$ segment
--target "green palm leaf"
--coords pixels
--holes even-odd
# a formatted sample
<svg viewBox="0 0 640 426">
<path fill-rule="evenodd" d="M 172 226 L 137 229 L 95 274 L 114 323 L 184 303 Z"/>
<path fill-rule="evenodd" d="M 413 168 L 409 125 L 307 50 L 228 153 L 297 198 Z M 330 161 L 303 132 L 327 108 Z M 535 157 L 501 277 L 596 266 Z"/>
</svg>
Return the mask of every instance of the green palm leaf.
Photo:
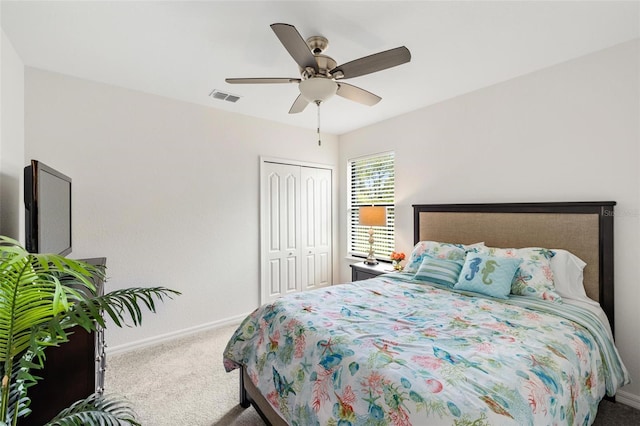
<svg viewBox="0 0 640 426">
<path fill-rule="evenodd" d="M 163 301 L 165 297 L 171 298 L 175 295 L 179 295 L 179 292 L 162 287 L 155 287 L 145 288 L 136 287 L 126 289 L 116 290 L 100 296 L 86 297 L 80 300 L 65 313 L 66 317 L 59 322 L 65 328 L 72 326 L 79 325 L 88 330 L 95 328 L 95 322 L 101 326 L 105 326 L 102 312 L 106 313 L 119 328 L 127 324 L 127 319 L 132 322 L 131 326 L 140 326 L 142 321 L 142 311 L 140 306 L 144 305 L 151 313 L 156 311 L 155 300 Z"/>
<path fill-rule="evenodd" d="M 135 414 L 133 410 L 125 400 L 112 397 L 106 397 L 98 394 L 94 394 L 84 400 L 78 401 L 68 408 L 64 410 L 48 423 L 46 426 L 81 426 L 85 425 L 118 426 L 122 425 L 141 426 L 135 419 Z"/>
<path fill-rule="evenodd" d="M 68 331 L 71 327 L 80 326 L 89 331 L 105 326 L 103 313 L 107 314 L 118 327 L 142 324 L 142 306 L 155 313 L 155 301 L 170 298 L 181 293 L 162 287 L 121 289 L 99 296 L 91 279 L 95 277 L 104 278 L 104 270 L 86 263 L 51 254 L 30 254 L 12 239 L 0 235 L 0 426 L 7 424 L 16 424 L 18 418 L 29 413 L 27 392 L 28 388 L 37 382 L 37 377 L 31 375 L 31 370 L 43 368 L 45 361 L 45 351 L 47 347 L 62 344 L 68 341 Z M 56 425 L 109 425 L 124 424 L 137 425 L 129 407 L 121 401 L 106 399 L 95 395 L 70 407 Z"/>
</svg>

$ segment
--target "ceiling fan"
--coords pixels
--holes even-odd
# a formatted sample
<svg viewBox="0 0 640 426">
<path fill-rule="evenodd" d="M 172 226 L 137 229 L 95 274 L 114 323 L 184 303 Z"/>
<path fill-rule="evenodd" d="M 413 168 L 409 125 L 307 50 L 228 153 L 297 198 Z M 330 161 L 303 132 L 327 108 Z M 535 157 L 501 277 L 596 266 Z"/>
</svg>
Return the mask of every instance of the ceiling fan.
<svg viewBox="0 0 640 426">
<path fill-rule="evenodd" d="M 300 94 L 294 102 L 289 111 L 290 114 L 302 112 L 311 101 L 318 105 L 336 94 L 345 98 L 371 107 L 380 101 L 380 97 L 359 87 L 344 82 L 341 80 L 357 77 L 400 65 L 410 61 L 411 55 L 408 49 L 403 46 L 367 56 L 339 65 L 330 57 L 322 54 L 328 45 L 328 40 L 321 36 L 312 36 L 305 41 L 293 25 L 281 23 L 275 23 L 270 26 L 285 48 L 299 66 L 301 78 L 228 78 L 224 81 L 233 84 L 261 84 L 298 83 Z"/>
</svg>

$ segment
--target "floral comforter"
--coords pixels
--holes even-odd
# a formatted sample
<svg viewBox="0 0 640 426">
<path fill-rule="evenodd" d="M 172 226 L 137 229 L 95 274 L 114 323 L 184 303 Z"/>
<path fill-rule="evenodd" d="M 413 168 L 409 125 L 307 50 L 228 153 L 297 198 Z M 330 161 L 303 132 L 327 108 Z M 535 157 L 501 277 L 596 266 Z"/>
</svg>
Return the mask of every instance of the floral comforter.
<svg viewBox="0 0 640 426">
<path fill-rule="evenodd" d="M 620 386 L 629 382 L 628 374 L 602 324 L 593 313 L 571 305 L 515 296 L 506 301 L 453 291 L 442 287 L 411 281 L 404 273 L 382 275 L 373 279 L 286 296 L 253 312 L 238 328 L 225 349 L 224 362 L 227 372 L 244 364 L 252 381 L 284 419 L 293 425 L 485 425 L 592 424 L 598 404 L 605 393 L 613 395 Z"/>
</svg>

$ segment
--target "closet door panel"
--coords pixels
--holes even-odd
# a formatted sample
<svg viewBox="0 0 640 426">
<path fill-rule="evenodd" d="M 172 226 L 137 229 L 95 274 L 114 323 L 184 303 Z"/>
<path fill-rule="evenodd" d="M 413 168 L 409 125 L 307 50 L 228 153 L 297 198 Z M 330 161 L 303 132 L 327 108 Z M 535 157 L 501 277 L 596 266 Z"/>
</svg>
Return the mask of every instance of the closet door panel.
<svg viewBox="0 0 640 426">
<path fill-rule="evenodd" d="M 262 205 L 261 210 L 265 216 L 262 221 L 262 225 L 267 227 L 262 233 L 264 240 L 262 246 L 263 265 L 261 298 L 263 303 L 277 299 L 281 295 L 292 292 L 300 291 L 300 221 L 299 217 L 300 201 L 300 167 L 273 163 L 264 163 L 263 168 L 261 193 L 262 197 Z"/>
<path fill-rule="evenodd" d="M 331 266 L 330 268 L 331 263 L 330 258 L 328 253 L 320 253 L 318 256 L 320 266 L 318 276 L 318 280 L 320 284 L 324 286 L 331 284 Z"/>
<path fill-rule="evenodd" d="M 315 283 L 316 280 L 315 275 L 316 266 L 315 263 L 316 262 L 315 255 L 311 254 L 304 257 L 305 261 L 304 260 L 303 275 L 303 283 L 307 283 L 306 287 L 312 287 L 308 283 Z"/>
<path fill-rule="evenodd" d="M 317 285 L 315 273 L 316 269 L 315 265 L 316 259 L 315 253 L 316 237 L 316 182 L 315 169 L 303 167 L 301 171 L 302 188 L 301 197 L 303 201 L 301 205 L 301 219 L 303 228 L 301 245 L 301 249 L 306 260 L 303 264 L 301 288 L 304 290 L 313 288 Z"/>
<path fill-rule="evenodd" d="M 332 198 L 332 171 L 328 169 L 316 169 L 317 183 L 317 206 L 316 233 L 317 237 L 316 252 L 317 265 L 316 272 L 317 286 L 327 286 L 332 284 L 332 224 L 331 220 Z"/>
<path fill-rule="evenodd" d="M 273 259 L 269 262 L 268 269 L 268 273 L 269 281 L 268 279 L 269 289 L 269 294 L 276 295 L 274 294 L 279 294 L 282 292 L 280 287 L 281 283 L 280 276 L 280 259 Z"/>
<path fill-rule="evenodd" d="M 303 232 L 302 249 L 304 255 L 308 257 L 309 261 L 304 263 L 302 289 L 305 290 L 330 285 L 331 281 L 331 232 L 331 170 L 303 167 L 301 171 L 301 178 L 303 182 L 302 207 L 301 214 L 304 228 Z"/>
</svg>

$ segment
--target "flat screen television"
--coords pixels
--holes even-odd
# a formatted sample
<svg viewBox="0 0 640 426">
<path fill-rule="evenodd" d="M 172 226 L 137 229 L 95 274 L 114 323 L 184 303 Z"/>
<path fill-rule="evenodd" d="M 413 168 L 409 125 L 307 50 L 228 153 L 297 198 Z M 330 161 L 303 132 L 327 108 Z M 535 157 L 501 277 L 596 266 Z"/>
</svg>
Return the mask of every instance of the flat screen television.
<svg viewBox="0 0 640 426">
<path fill-rule="evenodd" d="M 31 164 L 25 167 L 24 172 L 25 234 L 27 251 L 34 253 L 51 253 L 66 255 L 72 252 L 72 224 L 71 209 L 72 193 L 71 189 L 72 179 L 56 170 L 36 160 L 31 160 Z"/>
</svg>

